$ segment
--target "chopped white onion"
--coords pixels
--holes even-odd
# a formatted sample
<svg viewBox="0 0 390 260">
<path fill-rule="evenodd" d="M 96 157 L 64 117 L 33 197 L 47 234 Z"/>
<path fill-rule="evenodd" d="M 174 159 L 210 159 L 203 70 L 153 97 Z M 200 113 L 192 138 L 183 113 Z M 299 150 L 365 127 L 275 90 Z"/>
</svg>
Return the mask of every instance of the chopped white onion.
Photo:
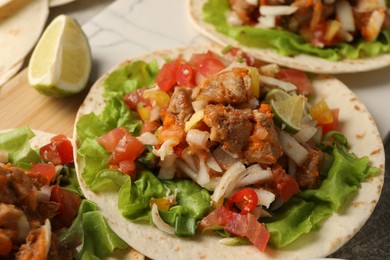
<svg viewBox="0 0 390 260">
<path fill-rule="evenodd" d="M 50 249 L 51 245 L 51 234 L 52 236 L 51 228 L 51 224 L 48 218 L 47 220 L 46 218 L 44 226 L 41 227 L 45 233 L 45 240 L 46 244 L 45 255 L 44 253 L 45 258 L 46 258 Z"/>
<path fill-rule="evenodd" d="M 303 126 L 295 135 L 294 133 L 294 138 L 300 143 L 305 143 L 309 141 L 317 132 L 317 128 L 316 127 L 308 126 Z"/>
<path fill-rule="evenodd" d="M 207 158 L 206 161 L 207 166 L 211 169 L 217 172 L 222 172 L 222 169 L 218 163 L 215 159 L 213 155 L 209 153 Z"/>
<path fill-rule="evenodd" d="M 260 82 L 262 83 L 266 83 L 266 84 L 278 87 L 286 91 L 287 92 L 293 91 L 297 89 L 297 87 L 293 84 L 289 82 L 287 82 L 274 78 L 262 75 L 260 75 Z"/>
<path fill-rule="evenodd" d="M 308 156 L 308 151 L 301 145 L 289 134 L 284 131 L 280 131 L 279 134 L 279 140 L 283 150 L 286 155 L 294 161 L 297 165 L 302 166 Z"/>
<path fill-rule="evenodd" d="M 196 181 L 200 186 L 205 187 L 203 186 L 209 182 L 210 182 L 210 178 L 206 164 L 205 159 L 202 152 L 198 152 L 197 155 L 199 159 L 199 168 L 198 172 L 197 181 Z"/>
<path fill-rule="evenodd" d="M 146 132 L 144 133 L 137 137 L 135 137 L 145 145 L 151 145 L 153 146 L 158 145 L 158 140 L 156 136 L 152 133 L 150 132 Z"/>
<path fill-rule="evenodd" d="M 162 231 L 169 234 L 174 234 L 174 228 L 168 224 L 164 222 L 159 214 L 158 208 L 157 204 L 153 204 L 152 207 L 151 212 L 152 216 L 152 220 L 156 227 Z"/>
<path fill-rule="evenodd" d="M 382 24 L 384 23 L 385 17 L 385 11 L 383 10 L 377 10 L 373 11 L 368 21 L 368 23 L 366 27 L 367 29 L 367 33 L 366 40 L 371 41 L 375 41 L 381 30 Z"/>
<path fill-rule="evenodd" d="M 341 28 L 346 31 L 354 32 L 355 30 L 355 24 L 352 7 L 351 6 L 349 2 L 345 0 L 341 0 L 341 1 L 336 2 L 336 13 L 337 17 L 341 24 Z"/>
<path fill-rule="evenodd" d="M 192 102 L 192 106 L 195 112 L 199 111 L 205 108 L 208 103 L 208 101 L 206 100 L 196 100 Z"/>
<path fill-rule="evenodd" d="M 212 206 L 216 207 L 222 205 L 223 201 L 223 200 L 226 196 L 226 194 L 229 194 L 235 187 L 236 181 L 240 178 L 242 173 L 246 170 L 245 166 L 240 162 L 238 161 L 231 166 L 230 166 L 221 178 L 211 197 L 211 202 Z"/>
<path fill-rule="evenodd" d="M 232 62 L 224 69 L 218 72 L 218 74 L 222 74 L 221 73 L 233 70 L 235 68 L 245 68 L 249 67 L 244 63 L 241 63 L 237 61 L 234 61 Z"/>
<path fill-rule="evenodd" d="M 239 160 L 233 157 L 219 146 L 212 153 L 217 162 L 222 166 L 222 168 L 226 170 L 228 168 L 238 161 Z"/>
<path fill-rule="evenodd" d="M 156 106 L 152 106 L 154 107 L 152 108 L 150 114 L 149 121 L 156 121 L 160 119 L 161 109 L 157 104 Z"/>
<path fill-rule="evenodd" d="M 259 164 L 255 164 L 245 168 L 247 169 L 243 172 L 242 177 L 238 182 L 236 187 L 242 187 L 257 183 L 261 183 L 272 179 L 273 176 L 270 168 L 264 169 L 263 170 Z"/>
<path fill-rule="evenodd" d="M 266 207 L 267 208 L 269 208 L 271 204 L 275 199 L 276 198 L 275 194 L 267 190 L 260 188 L 256 189 L 254 189 L 258 197 L 258 205 L 262 205 Z"/>
<path fill-rule="evenodd" d="M 161 160 L 159 163 L 160 168 L 158 176 L 159 179 L 171 179 L 173 178 L 176 171 L 175 160 L 176 162 L 177 155 L 173 153 L 174 154 L 167 155 L 165 158 L 165 160 Z"/>
<path fill-rule="evenodd" d="M 183 161 L 179 159 L 177 161 L 176 159 L 176 164 L 180 170 L 194 181 L 196 182 L 197 178 L 197 172 L 196 172 L 188 165 Z"/>
<path fill-rule="evenodd" d="M 272 215 L 261 206 L 256 206 L 254 210 L 253 209 L 252 214 L 257 218 L 255 219 L 259 219 L 261 217 L 272 217 Z"/>
<path fill-rule="evenodd" d="M 193 171 L 197 171 L 197 164 L 196 160 L 195 155 L 191 152 L 190 147 L 188 147 L 183 150 L 182 155 L 181 157 L 184 161 Z"/>
<path fill-rule="evenodd" d="M 38 190 L 37 200 L 40 201 L 50 201 L 50 199 L 52 187 L 48 185 L 44 185 L 44 187 L 43 185 L 39 191 Z"/>
<path fill-rule="evenodd" d="M 256 27 L 263 28 L 275 28 L 276 24 L 276 16 L 272 15 L 260 15 L 258 19 L 258 24 L 256 24 Z"/>
<path fill-rule="evenodd" d="M 260 14 L 266 16 L 270 15 L 271 16 L 291 15 L 292 14 L 298 10 L 298 7 L 296 6 L 278 5 L 270 6 L 272 5 L 263 5 L 259 7 Z"/>
<path fill-rule="evenodd" d="M 297 172 L 297 166 L 295 162 L 290 158 L 288 158 L 288 173 L 291 177 L 296 178 Z"/>
<path fill-rule="evenodd" d="M 371 1 L 363 0 L 357 0 L 357 2 L 355 6 L 355 10 L 358 12 L 373 12 L 374 10 L 383 9 L 385 10 L 386 8 L 386 4 L 385 0 L 369 0 Z"/>
<path fill-rule="evenodd" d="M 208 140 L 209 140 L 210 135 L 209 132 L 205 131 L 202 131 L 198 129 L 189 129 L 186 136 L 186 140 L 189 145 L 197 149 L 206 149 Z"/>
<path fill-rule="evenodd" d="M 173 146 L 178 145 L 180 141 L 176 138 L 170 138 L 163 143 L 159 149 L 153 149 L 153 153 L 157 156 L 163 161 L 165 158 L 165 157 L 174 153 L 173 148 Z"/>
<path fill-rule="evenodd" d="M 236 13 L 236 12 L 231 11 L 227 13 L 227 23 L 234 26 L 239 26 L 243 24 L 243 22 L 240 18 Z M 201 73 L 196 73 L 199 74 Z"/>
<path fill-rule="evenodd" d="M 260 67 L 260 69 L 262 73 L 262 74 L 267 75 L 274 75 L 279 72 L 280 68 L 279 65 L 275 64 L 266 64 L 268 65 L 264 65 Z"/>
</svg>

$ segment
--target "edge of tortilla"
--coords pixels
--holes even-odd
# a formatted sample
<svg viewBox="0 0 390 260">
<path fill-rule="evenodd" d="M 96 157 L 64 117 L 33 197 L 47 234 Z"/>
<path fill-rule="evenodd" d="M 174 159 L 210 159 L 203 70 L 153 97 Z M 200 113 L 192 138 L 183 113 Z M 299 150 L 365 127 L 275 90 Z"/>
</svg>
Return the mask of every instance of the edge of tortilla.
<svg viewBox="0 0 390 260">
<path fill-rule="evenodd" d="M 16 65 L 24 59 L 33 48 L 38 40 L 45 26 L 49 13 L 48 0 L 14 0 L 1 8 L 0 19 L 1 26 L 0 29 L 0 75 L 13 70 Z"/>
<path fill-rule="evenodd" d="M 237 41 L 219 32 L 210 24 L 203 21 L 203 13 L 202 9 L 204 4 L 207 0 L 187 0 L 187 7 L 190 19 L 195 27 L 199 32 L 213 41 L 223 46 L 231 45 L 234 46 L 238 46 L 245 51 L 250 53 L 257 58 L 271 63 L 275 63 L 284 66 L 310 72 L 317 73 L 337 74 L 346 73 L 355 73 L 379 69 L 390 65 L 390 53 L 364 59 L 346 59 L 338 61 L 331 61 L 314 56 L 303 54 L 292 56 L 286 56 L 278 54 L 274 49 L 264 49 L 247 47 L 238 43 Z"/>
<path fill-rule="evenodd" d="M 74 155 L 77 174 L 80 185 L 85 196 L 96 203 L 112 229 L 131 246 L 143 254 L 153 259 L 220 259 L 299 259 L 303 256 L 310 258 L 324 257 L 334 252 L 344 244 L 362 227 L 373 211 L 379 199 L 384 180 L 384 148 L 376 125 L 363 103 L 341 82 L 333 77 L 322 75 L 314 78 L 314 85 L 318 98 L 324 98 L 328 103 L 330 107 L 340 107 L 340 122 L 343 133 L 347 136 L 353 152 L 358 156 L 368 155 L 374 165 L 382 171 L 379 175 L 371 178 L 364 182 L 359 190 L 346 206 L 325 221 L 320 229 L 304 235 L 291 245 L 279 250 L 268 247 L 264 254 L 252 245 L 232 246 L 225 246 L 218 242 L 220 238 L 216 236 L 204 235 L 189 239 L 176 237 L 165 233 L 150 225 L 129 222 L 121 216 L 117 206 L 117 193 L 96 193 L 89 190 L 83 180 L 81 174 L 85 162 L 77 155 L 77 129 L 74 127 Z M 193 46 L 154 52 L 132 59 L 148 61 L 155 60 L 161 65 L 164 61 L 164 57 L 173 57 L 180 53 L 184 53 L 184 58 L 188 58 L 192 53 L 208 50 L 220 51 L 221 49 L 217 44 L 202 46 Z M 77 114 L 75 123 L 83 115 L 93 111 L 99 114 L 106 101 L 100 96 L 103 92 L 102 85 L 108 74 L 105 74 L 94 84 Z M 125 61 L 117 67 L 123 66 L 131 61 Z"/>
</svg>

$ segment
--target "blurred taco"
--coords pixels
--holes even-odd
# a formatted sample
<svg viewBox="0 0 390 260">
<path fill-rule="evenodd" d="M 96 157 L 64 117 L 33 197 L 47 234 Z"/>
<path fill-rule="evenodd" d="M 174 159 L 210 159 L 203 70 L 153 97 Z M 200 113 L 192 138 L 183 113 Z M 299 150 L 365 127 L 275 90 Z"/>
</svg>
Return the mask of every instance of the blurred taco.
<svg viewBox="0 0 390 260">
<path fill-rule="evenodd" d="M 274 63 L 289 67 L 317 73 L 349 73 L 373 70 L 390 65 L 390 34 L 387 1 L 316 1 L 257 1 L 235 0 L 205 0 L 199 1 L 189 0 L 189 7 L 190 17 L 199 31 L 220 44 L 240 47 L 251 53 L 258 58 Z"/>
<path fill-rule="evenodd" d="M 153 259 L 200 259 L 223 258 L 292 259 L 304 256 L 308 258 L 323 257 L 335 251 L 350 239 L 368 219 L 378 200 L 383 182 L 384 158 L 383 146 L 375 124 L 362 103 L 344 84 L 332 77 L 311 75 L 258 60 L 237 48 L 222 49 L 216 45 L 196 46 L 153 52 L 122 63 L 95 83 L 78 112 L 74 131 L 76 168 L 79 182 L 85 196 L 96 203 L 113 230 L 133 248 Z"/>
</svg>

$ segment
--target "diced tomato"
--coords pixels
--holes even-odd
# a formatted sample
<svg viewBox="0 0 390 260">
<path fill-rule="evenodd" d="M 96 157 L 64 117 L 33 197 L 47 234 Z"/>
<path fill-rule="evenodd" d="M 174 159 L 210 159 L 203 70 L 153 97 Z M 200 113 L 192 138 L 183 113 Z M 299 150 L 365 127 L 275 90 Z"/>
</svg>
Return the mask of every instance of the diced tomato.
<svg viewBox="0 0 390 260">
<path fill-rule="evenodd" d="M 73 156 L 73 147 L 71 141 L 64 135 L 57 135 L 52 138 L 51 141 L 56 144 L 57 150 L 58 151 L 61 158 L 61 163 L 64 164 L 70 163 L 74 161 Z"/>
<path fill-rule="evenodd" d="M 58 185 L 51 186 L 52 187 L 50 200 L 58 203 L 59 205 L 58 213 L 52 220 L 52 224 L 55 229 L 59 229 L 65 227 L 69 227 L 72 223 L 78 212 L 79 207 L 81 203 L 81 199 L 79 195 L 75 193 L 68 190 L 62 188 Z"/>
<path fill-rule="evenodd" d="M 145 88 L 141 88 L 126 94 L 125 93 L 124 100 L 125 102 L 130 108 L 131 109 L 135 111 L 137 109 L 137 105 L 140 103 L 142 103 L 147 106 L 151 106 L 151 103 L 149 99 L 144 97 L 143 94 L 145 90 Z"/>
<path fill-rule="evenodd" d="M 236 236 L 243 237 L 245 237 L 247 233 L 248 229 L 247 215 L 244 215 L 236 213 L 233 212 L 232 216 L 228 222 L 225 227 L 225 230 L 232 234 Z"/>
<path fill-rule="evenodd" d="M 74 161 L 73 156 L 73 149 L 71 141 L 64 135 L 58 135 L 51 138 L 50 143 L 40 148 L 40 155 L 43 160 L 51 162 L 56 165 L 61 164 L 66 164 Z"/>
<path fill-rule="evenodd" d="M 265 249 L 267 244 L 270 237 L 270 233 L 269 232 L 263 224 L 259 222 L 253 214 L 247 214 L 248 228 L 246 236 L 250 242 L 256 246 L 260 251 L 264 252 Z"/>
<path fill-rule="evenodd" d="M 210 51 L 209 51 L 205 54 L 193 54 L 189 61 L 190 64 L 200 73 L 205 77 L 209 77 L 214 75 L 225 68 L 227 68 L 226 67 L 221 60 L 217 57 Z"/>
<path fill-rule="evenodd" d="M 122 161 L 133 161 L 143 152 L 145 148 L 144 144 L 135 137 L 131 135 L 128 131 L 125 131 L 125 134 L 119 141 L 111 155 L 109 160 L 109 164 L 115 164 L 120 165 L 118 164 Z"/>
<path fill-rule="evenodd" d="M 275 165 L 272 169 L 273 179 L 275 186 L 280 196 L 284 201 L 288 201 L 293 195 L 299 193 L 300 189 L 298 184 L 296 180 L 286 173 L 284 169 L 279 165 Z"/>
<path fill-rule="evenodd" d="M 33 165 L 33 166 L 29 171 L 29 173 L 34 173 L 39 174 L 43 176 L 48 180 L 47 184 L 49 184 L 52 180 L 55 174 L 55 166 L 51 163 L 40 163 Z"/>
<path fill-rule="evenodd" d="M 205 228 L 215 226 L 226 226 L 226 225 L 232 216 L 232 212 L 223 206 L 222 206 L 218 208 L 217 208 L 210 213 L 205 217 L 202 219 L 198 227 L 200 231 L 203 231 Z"/>
<path fill-rule="evenodd" d="M 196 73 L 193 69 L 191 65 L 187 63 L 184 63 L 180 64 L 177 71 L 176 72 L 176 80 L 178 85 L 187 87 L 191 87 L 195 86 L 195 79 Z"/>
<path fill-rule="evenodd" d="M 307 76 L 305 72 L 300 71 L 292 69 L 282 69 L 277 73 L 276 77 L 280 79 L 281 80 L 289 82 L 293 84 L 297 87 L 297 93 L 302 95 L 309 96 L 314 93 L 314 89 L 311 82 Z"/>
<path fill-rule="evenodd" d="M 253 210 L 257 205 L 258 201 L 258 197 L 256 193 L 253 189 L 249 188 L 245 188 L 235 193 L 226 203 L 227 208 L 232 211 L 236 211 L 236 208 L 233 206 L 240 207 L 241 207 L 241 214 L 245 215 L 253 211 Z"/>
<path fill-rule="evenodd" d="M 175 86 L 177 81 L 176 78 L 176 73 L 180 64 L 180 59 L 177 59 L 170 62 L 165 63 L 157 75 L 155 80 L 160 89 L 161 89 L 166 92 L 168 92 L 171 88 Z"/>
<path fill-rule="evenodd" d="M 241 237 L 245 237 L 261 251 L 264 251 L 269 240 L 270 234 L 263 224 L 260 223 L 253 214 L 249 213 L 245 215 L 240 214 L 232 212 L 232 216 L 225 227 L 225 230 L 234 235 Z"/>
<path fill-rule="evenodd" d="M 131 177 L 135 177 L 136 169 L 136 165 L 134 161 L 130 161 L 127 160 L 119 162 L 119 170 L 128 175 Z"/>
<path fill-rule="evenodd" d="M 98 142 L 109 152 L 113 152 L 119 141 L 125 134 L 125 130 L 122 128 L 114 128 L 114 129 L 105 134 L 101 136 L 96 138 L 97 142 Z"/>
<path fill-rule="evenodd" d="M 335 131 L 339 129 L 339 109 L 337 108 L 335 109 L 331 109 L 332 117 L 333 115 L 333 120 L 331 123 L 319 125 L 322 127 L 322 134 L 323 136 L 327 134 L 327 133 L 331 131 Z"/>
</svg>

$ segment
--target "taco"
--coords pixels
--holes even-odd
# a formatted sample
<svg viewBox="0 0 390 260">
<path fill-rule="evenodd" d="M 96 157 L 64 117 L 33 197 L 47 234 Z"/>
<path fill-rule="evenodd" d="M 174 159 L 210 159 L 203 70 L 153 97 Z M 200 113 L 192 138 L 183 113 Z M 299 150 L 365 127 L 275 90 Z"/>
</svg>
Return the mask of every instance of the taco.
<svg viewBox="0 0 390 260">
<path fill-rule="evenodd" d="M 189 0 L 188 7 L 191 19 L 198 30 L 211 39 L 223 45 L 228 44 L 242 48 L 257 57 L 272 63 L 316 73 L 351 73 L 378 69 L 390 65 L 390 34 L 386 1 L 327 1 L 291 1 L 282 3 L 274 1 L 218 0 Z"/>
<path fill-rule="evenodd" d="M 104 220 L 92 202 L 85 200 L 79 188 L 73 162 L 73 152 L 71 140 L 63 135 L 57 135 L 36 130 L 33 131 L 26 127 L 22 127 L 17 129 L 1 131 L 0 138 L 0 259 L 67 259 L 93 257 L 102 259 L 112 254 L 116 247 L 128 251 L 128 245 L 116 236 L 107 226 Z M 93 238 L 99 236 L 99 240 Z"/>
<path fill-rule="evenodd" d="M 96 203 L 113 230 L 133 248 L 153 259 L 253 259 L 286 259 L 323 257 L 335 251 L 350 239 L 368 219 L 378 200 L 383 182 L 384 158 L 383 145 L 373 120 L 360 100 L 341 82 L 332 77 L 311 75 L 254 59 L 248 54 L 237 49 L 223 50 L 215 44 L 153 52 L 123 63 L 101 78 L 94 84 L 78 112 L 74 131 L 76 172 L 84 195 Z M 332 119 L 324 121 L 325 113 Z"/>
<path fill-rule="evenodd" d="M 20 68 L 25 58 L 34 46 L 38 39 L 44 27 L 49 14 L 48 0 L 37 0 L 33 1 L 19 0 L 1 2 L 0 5 L 0 58 L 0 86 L 15 74 Z"/>
</svg>

